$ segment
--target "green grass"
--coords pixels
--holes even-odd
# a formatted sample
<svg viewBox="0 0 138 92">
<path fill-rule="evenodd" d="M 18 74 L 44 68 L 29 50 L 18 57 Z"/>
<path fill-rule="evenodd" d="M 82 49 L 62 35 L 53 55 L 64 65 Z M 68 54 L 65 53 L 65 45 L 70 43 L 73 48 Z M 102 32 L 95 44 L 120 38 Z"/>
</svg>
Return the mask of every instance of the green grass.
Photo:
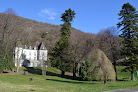
<svg viewBox="0 0 138 92">
<path fill-rule="evenodd" d="M 36 68 L 32 69 L 30 67 L 30 71 L 29 75 L 21 75 L 17 74 L 11 75 L 5 75 L 1 74 L 0 77 L 0 92 L 33 92 L 31 91 L 38 92 L 99 92 L 109 90 L 113 90 L 117 89 L 126 88 L 138 87 L 138 79 L 135 81 L 131 81 L 130 79 L 130 73 L 126 72 L 127 73 L 123 72 L 121 74 L 120 70 L 124 67 L 118 67 L 118 71 L 119 79 L 120 81 L 111 82 L 107 82 L 107 84 L 105 85 L 103 85 L 103 82 L 99 81 L 84 81 L 72 80 L 72 76 L 71 78 L 72 73 L 66 73 L 66 78 L 64 78 L 60 77 L 60 72 L 58 69 L 54 68 L 50 67 L 52 68 L 47 69 L 48 72 L 46 73 L 49 74 L 45 77 L 41 76 L 43 75 L 38 75 L 41 74 L 41 70 Z M 35 79 L 33 82 L 28 80 L 30 79 L 28 78 L 33 78 Z M 129 78 L 128 80 L 123 81 L 123 78 Z M 21 71 L 23 68 L 19 70 Z"/>
</svg>

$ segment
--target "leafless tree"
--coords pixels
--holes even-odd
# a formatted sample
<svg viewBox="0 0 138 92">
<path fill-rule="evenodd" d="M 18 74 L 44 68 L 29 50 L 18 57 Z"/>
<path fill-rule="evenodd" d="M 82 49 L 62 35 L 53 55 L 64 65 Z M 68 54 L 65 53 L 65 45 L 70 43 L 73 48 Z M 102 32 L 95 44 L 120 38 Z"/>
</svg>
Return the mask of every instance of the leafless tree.
<svg viewBox="0 0 138 92">
<path fill-rule="evenodd" d="M 43 52 L 42 57 L 42 75 L 45 76 L 46 76 L 46 63 L 45 54 Z"/>
<path fill-rule="evenodd" d="M 73 76 L 75 79 L 77 71 L 80 71 L 78 70 L 77 69 L 78 65 L 81 61 L 85 60 L 87 54 L 90 52 L 94 45 L 94 39 L 95 35 L 93 34 L 89 34 L 81 32 L 76 32 L 75 34 L 75 32 L 71 35 L 71 39 L 69 49 L 68 47 L 65 51 L 66 54 L 63 53 L 63 56 L 66 61 L 70 62 L 69 64 L 71 65 L 73 72 Z"/>
<path fill-rule="evenodd" d="M 17 47 L 16 46 L 17 52 L 14 53 L 17 55 L 17 60 L 15 60 L 16 62 L 17 70 L 16 68 L 16 73 L 18 73 L 20 65 L 20 61 L 22 57 L 23 49 L 20 49 L 19 43 Z"/>
<path fill-rule="evenodd" d="M 105 53 L 107 56 L 111 61 L 113 63 L 116 74 L 116 81 L 117 79 L 116 62 L 118 58 L 119 60 L 120 55 L 119 52 L 121 39 L 119 38 L 119 34 L 116 28 L 112 27 L 111 28 L 107 28 L 107 29 L 101 31 L 97 34 L 95 47 L 99 48 L 100 49 L 105 52 Z"/>
<path fill-rule="evenodd" d="M 17 23 L 16 22 L 17 20 L 15 11 L 12 9 L 11 8 L 7 9 L 4 13 L 4 16 L 2 17 L 0 17 L 1 18 L 0 29 L 1 27 L 0 33 L 1 31 L 1 36 L 0 37 L 2 38 L 0 38 L 2 42 L 2 44 L 4 48 L 4 58 L 3 56 L 5 63 L 5 67 L 7 70 L 7 66 L 6 66 L 8 62 L 9 52 L 8 51 L 12 48 L 13 48 L 11 44 L 15 43 L 12 41 L 12 38 L 14 34 L 13 33 L 17 30 L 16 25 Z"/>
</svg>

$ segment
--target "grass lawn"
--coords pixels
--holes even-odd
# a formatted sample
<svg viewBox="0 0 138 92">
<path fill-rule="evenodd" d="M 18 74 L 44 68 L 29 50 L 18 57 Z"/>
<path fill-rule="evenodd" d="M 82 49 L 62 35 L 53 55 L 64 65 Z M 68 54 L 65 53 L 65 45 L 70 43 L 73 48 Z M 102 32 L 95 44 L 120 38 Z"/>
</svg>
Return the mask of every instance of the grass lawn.
<svg viewBox="0 0 138 92">
<path fill-rule="evenodd" d="M 14 74 L 10 75 L 4 74 L 0 74 L 0 92 L 32 92 L 30 91 L 39 92 L 99 92 L 108 90 L 112 90 L 126 88 L 138 87 L 138 80 L 136 77 L 136 81 L 131 81 L 130 79 L 130 73 L 126 72 L 127 73 L 122 72 L 122 74 L 120 71 L 122 67 L 118 67 L 118 69 L 119 81 L 111 82 L 107 82 L 107 84 L 105 85 L 100 81 L 83 81 L 73 80 L 71 75 L 73 74 L 69 73 L 66 73 L 66 78 L 61 78 L 60 75 L 60 71 L 57 69 L 50 67 L 52 68 L 47 69 L 47 74 L 49 74 L 45 77 L 39 74 L 42 72 L 38 69 L 34 69 L 28 68 L 29 73 L 30 72 L 28 75 Z M 29 81 L 29 78 L 34 78 L 34 81 Z M 128 80 L 126 79 L 123 82 L 123 78 L 129 78 Z"/>
</svg>

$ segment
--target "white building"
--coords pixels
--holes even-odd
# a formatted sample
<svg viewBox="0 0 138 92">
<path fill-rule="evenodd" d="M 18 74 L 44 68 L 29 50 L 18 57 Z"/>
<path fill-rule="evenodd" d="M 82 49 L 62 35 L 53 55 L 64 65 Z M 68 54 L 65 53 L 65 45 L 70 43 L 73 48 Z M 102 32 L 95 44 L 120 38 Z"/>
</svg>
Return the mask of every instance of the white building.
<svg viewBox="0 0 138 92">
<path fill-rule="evenodd" d="M 43 43 L 42 41 L 39 45 L 39 41 L 38 43 L 37 41 L 33 47 L 31 46 L 27 47 L 26 45 L 24 46 L 22 46 L 22 45 L 18 43 L 17 47 L 15 47 L 15 54 L 14 56 L 15 66 L 17 66 L 17 63 L 21 68 L 22 66 L 29 67 L 44 67 L 42 66 L 47 64 L 45 64 L 47 60 L 47 54 L 48 52 L 46 48 Z"/>
</svg>

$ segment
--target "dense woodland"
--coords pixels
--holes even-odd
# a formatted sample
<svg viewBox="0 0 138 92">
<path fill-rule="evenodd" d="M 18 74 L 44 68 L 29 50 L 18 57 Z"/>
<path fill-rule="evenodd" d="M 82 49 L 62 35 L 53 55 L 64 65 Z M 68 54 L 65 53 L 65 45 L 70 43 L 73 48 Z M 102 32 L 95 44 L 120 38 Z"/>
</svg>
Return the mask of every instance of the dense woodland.
<svg viewBox="0 0 138 92">
<path fill-rule="evenodd" d="M 3 50 L 1 49 L 1 52 L 6 62 L 9 62 L 9 64 L 6 63 L 4 68 L 13 70 L 11 69 L 15 66 L 11 66 L 10 61 L 11 63 L 14 47 L 18 44 L 16 44 L 19 39 L 22 45 L 33 46 L 36 41 L 43 42 L 48 50 L 48 57 L 50 57 L 53 49 L 58 41 L 61 39 L 61 33 L 60 31 L 62 26 L 58 25 L 54 25 L 46 23 L 38 22 L 37 21 L 24 18 L 21 17 L 17 15 L 15 11 L 12 9 L 7 9 L 4 13 L 0 13 L 0 37 L 1 47 Z M 71 28 L 70 42 L 69 43 L 68 49 L 65 49 L 64 52 L 67 53 L 63 55 L 64 59 L 66 59 L 66 61 L 69 61 L 69 68 L 65 71 L 70 71 L 76 74 L 77 73 L 80 71 L 76 68 L 83 63 L 81 62 L 88 60 L 88 57 L 89 53 L 96 49 L 99 49 L 104 52 L 107 57 L 112 63 L 114 65 L 115 73 L 116 71 L 116 65 L 121 63 L 119 63 L 124 57 L 120 54 L 120 50 L 122 46 L 121 43 L 124 39 L 119 37 L 119 30 L 115 27 L 108 27 L 110 28 L 103 29 L 99 31 L 100 32 L 96 34 L 92 33 L 85 33 L 81 31 L 74 28 Z M 53 66 L 54 63 L 51 63 L 51 66 Z M 91 32 L 93 31 L 92 29 Z"/>
</svg>

